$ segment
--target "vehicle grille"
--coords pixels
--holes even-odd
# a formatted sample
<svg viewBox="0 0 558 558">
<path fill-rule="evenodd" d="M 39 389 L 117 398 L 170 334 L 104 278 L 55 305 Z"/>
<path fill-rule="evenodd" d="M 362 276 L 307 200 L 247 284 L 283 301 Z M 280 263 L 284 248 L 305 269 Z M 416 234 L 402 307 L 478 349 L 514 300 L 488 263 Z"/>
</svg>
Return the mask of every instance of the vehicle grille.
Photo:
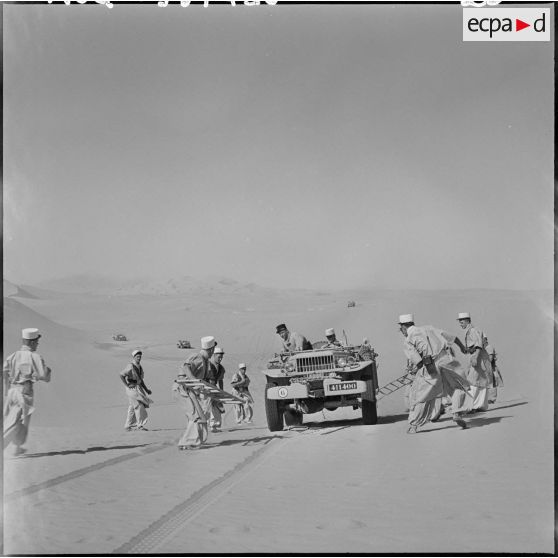
<svg viewBox="0 0 558 558">
<path fill-rule="evenodd" d="M 317 356 L 301 357 L 297 358 L 296 362 L 297 364 L 297 373 L 303 373 L 327 370 L 334 370 L 335 367 L 333 355 L 315 355 Z"/>
</svg>

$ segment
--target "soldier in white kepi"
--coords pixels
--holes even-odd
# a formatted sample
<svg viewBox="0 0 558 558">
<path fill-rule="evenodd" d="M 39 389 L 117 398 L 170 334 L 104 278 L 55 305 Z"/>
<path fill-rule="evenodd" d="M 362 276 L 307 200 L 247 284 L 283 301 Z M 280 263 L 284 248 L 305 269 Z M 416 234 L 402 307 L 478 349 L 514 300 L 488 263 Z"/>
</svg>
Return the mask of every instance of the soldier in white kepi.
<svg viewBox="0 0 558 558">
<path fill-rule="evenodd" d="M 409 424 L 408 433 L 413 434 L 417 432 L 418 428 L 434 418 L 439 416 L 441 408 L 441 398 L 446 395 L 451 396 L 457 390 L 468 391 L 470 387 L 469 383 L 460 375 L 461 365 L 452 355 L 449 348 L 449 344 L 456 343 L 464 353 L 465 348 L 458 338 L 446 332 L 428 325 L 417 327 L 412 314 L 399 315 L 399 328 L 405 338 L 404 351 L 413 368 L 414 379 L 409 392 Z M 467 424 L 456 411 L 453 415 L 453 420 L 462 428 L 466 428 Z"/>
<path fill-rule="evenodd" d="M 129 432 L 133 429 L 142 430 L 147 430 L 145 425 L 148 417 L 147 409 L 153 402 L 149 397 L 152 392 L 146 385 L 144 379 L 144 371 L 141 362 L 143 354 L 139 348 L 132 352 L 132 360 L 120 374 L 121 381 L 124 383 L 129 403 L 124 429 Z"/>
<path fill-rule="evenodd" d="M 24 328 L 22 332 L 22 348 L 8 356 L 3 367 L 3 380 L 4 392 L 6 396 L 4 406 L 4 425 L 3 432 L 5 449 L 11 442 L 16 446 L 14 455 L 22 455 L 26 450 L 22 447 L 28 437 L 31 415 L 34 410 L 34 382 L 41 381 L 50 382 L 51 376 L 51 370 L 45 363 L 43 359 L 36 351 L 41 335 L 37 328 Z"/>
<path fill-rule="evenodd" d="M 487 340 L 483 332 L 475 327 L 471 324 L 471 315 L 467 312 L 458 313 L 457 319 L 460 325 L 465 331 L 465 340 L 464 344 L 469 355 L 470 353 L 470 361 L 466 378 L 473 387 L 473 400 L 465 403 L 462 409 L 470 412 L 481 411 L 486 411 L 488 408 L 488 389 L 492 383 L 492 367 L 490 362 L 490 358 L 486 350 Z"/>
<path fill-rule="evenodd" d="M 178 443 L 179 449 L 195 449 L 199 447 L 208 439 L 208 427 L 209 405 L 211 401 L 208 397 L 203 399 L 195 388 L 191 388 L 175 382 L 173 389 L 180 396 L 183 403 L 187 421 L 187 426 Z M 217 343 L 213 336 L 201 337 L 201 349 L 199 353 L 190 356 L 183 365 L 178 378 L 195 379 L 210 381 L 210 367 L 209 360 L 212 356 Z"/>
<path fill-rule="evenodd" d="M 243 399 L 244 403 L 235 405 L 236 422 L 240 424 L 243 420 L 246 423 L 251 423 L 253 415 L 253 408 L 254 401 L 250 392 L 249 389 L 250 380 L 246 373 L 246 363 L 240 363 L 238 372 L 235 373 L 231 381 L 231 385 L 233 388 L 232 393 L 237 396 Z"/>
<path fill-rule="evenodd" d="M 333 328 L 329 328 L 325 330 L 325 335 L 327 340 L 327 344 L 322 348 L 329 348 L 342 347 L 341 341 L 337 340 L 335 331 Z"/>
<path fill-rule="evenodd" d="M 213 355 L 209 362 L 210 368 L 210 376 L 208 380 L 210 383 L 222 390 L 224 389 L 224 382 L 225 370 L 221 363 L 224 357 L 224 350 L 220 347 L 215 347 Z M 215 399 L 211 399 L 209 409 L 210 414 L 209 425 L 212 432 L 218 432 L 222 424 L 222 416 L 225 411 L 223 403 Z"/>
</svg>

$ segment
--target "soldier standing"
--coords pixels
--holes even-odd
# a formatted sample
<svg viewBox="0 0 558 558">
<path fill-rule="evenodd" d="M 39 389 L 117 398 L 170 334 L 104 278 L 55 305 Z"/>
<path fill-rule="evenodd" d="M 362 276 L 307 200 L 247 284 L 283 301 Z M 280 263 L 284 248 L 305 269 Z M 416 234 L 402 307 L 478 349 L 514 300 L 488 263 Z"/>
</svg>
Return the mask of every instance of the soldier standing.
<svg viewBox="0 0 558 558">
<path fill-rule="evenodd" d="M 220 347 L 215 347 L 213 355 L 209 361 L 210 367 L 210 376 L 208 381 L 223 391 L 224 388 L 224 382 L 225 370 L 221 363 L 224 357 L 224 350 Z M 223 404 L 217 400 L 211 399 L 209 408 L 210 414 L 209 425 L 212 432 L 217 432 L 221 428 L 222 420 L 222 416 L 225 411 Z"/>
<path fill-rule="evenodd" d="M 137 349 L 132 352 L 132 360 L 120 374 L 120 378 L 124 384 L 128 398 L 129 404 L 125 425 L 125 430 L 130 431 L 135 428 L 138 430 L 148 430 L 145 426 L 148 418 L 147 409 L 153 401 L 148 397 L 152 392 L 147 387 L 144 382 L 144 372 L 141 365 L 142 351 Z"/>
<path fill-rule="evenodd" d="M 470 361 L 467 373 L 467 379 L 472 386 L 473 400 L 462 408 L 470 412 L 479 411 L 486 411 L 488 408 L 488 389 L 492 375 L 492 370 L 489 357 L 485 347 L 487 343 L 484 333 L 471 325 L 471 318 L 469 312 L 463 312 L 458 314 L 458 321 L 462 329 L 465 329 L 465 345 L 467 352 L 470 356 Z"/>
<path fill-rule="evenodd" d="M 45 363 L 42 357 L 36 352 L 41 336 L 37 328 L 24 328 L 22 332 L 22 348 L 8 356 L 3 367 L 3 383 L 5 396 L 4 411 L 4 423 L 3 432 L 5 449 L 12 442 L 15 446 L 15 456 L 25 453 L 26 449 L 22 447 L 28 437 L 31 415 L 34 410 L 34 383 L 38 381 L 50 382 L 51 376 L 51 370 Z"/>
<path fill-rule="evenodd" d="M 246 423 L 251 423 L 253 415 L 253 399 L 249 389 L 250 380 L 246 373 L 246 363 L 240 363 L 238 372 L 235 373 L 231 381 L 231 385 L 233 388 L 232 393 L 244 400 L 244 404 L 235 404 L 236 421 L 239 425 L 243 421 Z"/>
</svg>

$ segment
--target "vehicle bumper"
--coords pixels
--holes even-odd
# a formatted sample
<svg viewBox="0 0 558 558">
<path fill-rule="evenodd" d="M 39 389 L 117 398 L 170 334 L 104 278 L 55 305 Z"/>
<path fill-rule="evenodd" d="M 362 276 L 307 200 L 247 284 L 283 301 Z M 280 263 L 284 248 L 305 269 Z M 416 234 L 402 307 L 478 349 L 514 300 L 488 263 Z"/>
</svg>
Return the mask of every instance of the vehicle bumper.
<svg viewBox="0 0 558 558">
<path fill-rule="evenodd" d="M 366 382 L 359 380 L 342 381 L 333 379 L 325 379 L 323 382 L 323 395 L 321 392 L 319 397 L 336 397 L 348 395 L 357 395 L 366 392 Z M 309 391 L 306 384 L 296 383 L 294 382 L 289 385 L 272 387 L 267 389 L 267 398 L 271 400 L 281 400 L 302 399 L 316 396 Z"/>
</svg>

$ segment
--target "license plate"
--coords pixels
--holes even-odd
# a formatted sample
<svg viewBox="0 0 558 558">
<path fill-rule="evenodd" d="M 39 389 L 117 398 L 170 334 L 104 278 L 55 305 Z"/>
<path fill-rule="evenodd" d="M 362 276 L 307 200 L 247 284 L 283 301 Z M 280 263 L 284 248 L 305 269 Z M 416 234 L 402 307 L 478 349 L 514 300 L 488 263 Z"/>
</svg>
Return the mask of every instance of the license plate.
<svg viewBox="0 0 558 558">
<path fill-rule="evenodd" d="M 341 391 L 352 390 L 357 389 L 357 383 L 355 382 L 346 382 L 344 383 L 339 383 L 331 384 L 328 386 L 328 390 L 331 391 Z"/>
</svg>

